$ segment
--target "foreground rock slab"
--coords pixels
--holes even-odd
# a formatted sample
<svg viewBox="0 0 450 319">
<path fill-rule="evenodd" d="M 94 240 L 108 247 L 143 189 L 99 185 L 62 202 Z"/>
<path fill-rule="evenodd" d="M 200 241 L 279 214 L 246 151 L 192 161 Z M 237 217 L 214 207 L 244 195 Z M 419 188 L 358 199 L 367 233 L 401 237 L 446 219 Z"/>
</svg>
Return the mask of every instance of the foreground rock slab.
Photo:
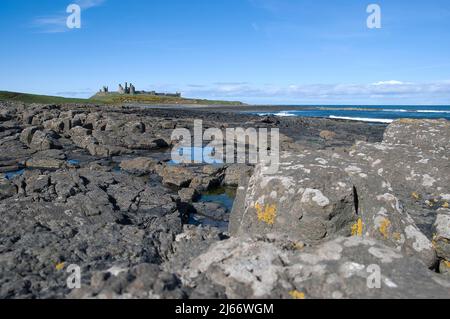
<svg viewBox="0 0 450 319">
<path fill-rule="evenodd" d="M 354 299 L 367 298 L 450 298 L 450 282 L 427 270 L 423 263 L 414 258 L 405 256 L 393 249 L 383 245 L 374 240 L 353 237 L 349 238 L 338 238 L 313 248 L 302 249 L 297 243 L 277 238 L 262 237 L 258 239 L 245 239 L 235 238 L 212 245 L 208 252 L 196 258 L 184 272 L 182 278 L 187 286 L 195 287 L 200 282 L 206 280 L 224 288 L 227 298 L 292 298 L 307 299 L 324 298 L 335 299 L 350 298 Z"/>
</svg>

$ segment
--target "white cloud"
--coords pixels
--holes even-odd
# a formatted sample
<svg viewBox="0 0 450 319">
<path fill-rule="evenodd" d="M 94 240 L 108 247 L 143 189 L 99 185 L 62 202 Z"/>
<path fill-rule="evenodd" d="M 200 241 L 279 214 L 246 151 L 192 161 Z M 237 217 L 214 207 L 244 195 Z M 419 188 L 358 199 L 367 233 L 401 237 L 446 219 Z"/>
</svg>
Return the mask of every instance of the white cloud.
<svg viewBox="0 0 450 319">
<path fill-rule="evenodd" d="M 405 84 L 404 82 L 393 80 L 389 80 L 391 81 L 381 81 L 374 83 L 372 84 L 376 86 L 387 85 L 401 85 Z"/>
<path fill-rule="evenodd" d="M 88 9 L 102 5 L 106 0 L 78 0 L 74 2 L 79 5 L 81 8 L 82 9 Z"/>
<path fill-rule="evenodd" d="M 385 103 L 409 103 L 450 104 L 450 81 L 446 81 L 430 83 L 416 83 L 396 81 L 391 80 L 389 81 L 381 81 L 369 84 L 295 84 L 286 86 L 268 85 L 259 86 L 246 83 L 216 83 L 212 85 L 206 85 L 203 87 L 186 87 L 182 92 L 187 96 L 211 98 L 239 99 L 245 101 L 251 102 L 255 101 L 280 102 L 297 102 L 338 103 L 344 102 L 349 104 L 353 101 L 357 103 L 375 101 L 385 101 Z"/>
</svg>

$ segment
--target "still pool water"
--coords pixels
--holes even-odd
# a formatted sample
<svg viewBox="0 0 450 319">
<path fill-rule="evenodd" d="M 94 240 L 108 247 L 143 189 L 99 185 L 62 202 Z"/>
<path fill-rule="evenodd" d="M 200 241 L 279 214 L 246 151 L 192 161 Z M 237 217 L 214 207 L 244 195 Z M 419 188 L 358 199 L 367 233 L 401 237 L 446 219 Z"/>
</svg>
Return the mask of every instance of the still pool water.
<svg viewBox="0 0 450 319">
<path fill-rule="evenodd" d="M 236 189 L 231 187 L 222 187 L 206 193 L 205 193 L 200 197 L 199 202 L 206 202 L 217 203 L 224 207 L 230 212 L 231 212 L 236 196 Z"/>
<path fill-rule="evenodd" d="M 8 172 L 2 175 L 8 180 L 11 180 L 18 176 L 24 175 L 25 169 L 20 169 L 22 170 L 19 170 Z"/>
<path fill-rule="evenodd" d="M 172 155 L 172 160 L 168 163 L 172 165 L 177 165 L 187 161 L 190 162 L 206 163 L 211 164 L 223 164 L 223 160 L 221 159 L 214 158 L 215 148 L 211 147 L 181 147 L 176 150 L 176 154 L 180 158 L 174 159 Z"/>
</svg>

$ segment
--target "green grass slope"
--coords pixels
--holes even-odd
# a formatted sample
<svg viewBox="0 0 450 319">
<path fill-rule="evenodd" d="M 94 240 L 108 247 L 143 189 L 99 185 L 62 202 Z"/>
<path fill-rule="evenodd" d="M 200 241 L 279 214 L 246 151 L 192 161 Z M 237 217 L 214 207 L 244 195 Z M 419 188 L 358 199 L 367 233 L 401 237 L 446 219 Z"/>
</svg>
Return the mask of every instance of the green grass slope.
<svg viewBox="0 0 450 319">
<path fill-rule="evenodd" d="M 156 96 L 143 94 L 137 95 L 123 95 L 111 93 L 107 95 L 101 94 L 97 94 L 88 99 L 70 98 L 22 93 L 4 91 L 0 91 L 0 101 L 14 101 L 26 103 L 55 104 L 69 104 L 73 103 L 78 104 L 124 104 L 128 103 L 139 104 L 173 104 L 206 105 L 224 105 L 228 106 L 237 105 L 244 105 L 240 102 L 230 101 L 220 101 L 200 99 L 191 99 L 174 97 Z"/>
<path fill-rule="evenodd" d="M 99 103 L 101 102 L 89 99 L 67 98 L 62 97 L 41 95 L 23 93 L 0 91 L 0 101 L 14 101 L 26 103 L 54 104 L 77 103 Z"/>
<path fill-rule="evenodd" d="M 146 94 L 128 95 L 122 95 L 117 93 L 101 94 L 101 93 L 93 96 L 91 99 L 99 101 L 103 101 L 107 103 L 120 104 L 130 103 L 137 104 L 178 104 L 201 105 L 243 105 L 243 103 L 236 101 L 226 101 L 214 100 L 198 99 L 194 99 L 179 97 L 158 96 Z"/>
</svg>

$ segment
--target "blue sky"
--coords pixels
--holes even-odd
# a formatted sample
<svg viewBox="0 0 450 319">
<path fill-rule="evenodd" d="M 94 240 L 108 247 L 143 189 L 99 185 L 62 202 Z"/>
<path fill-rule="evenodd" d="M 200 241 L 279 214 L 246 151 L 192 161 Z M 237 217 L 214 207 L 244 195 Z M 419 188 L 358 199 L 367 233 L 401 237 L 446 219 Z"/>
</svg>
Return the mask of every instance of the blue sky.
<svg viewBox="0 0 450 319">
<path fill-rule="evenodd" d="M 153 89 L 165 91 L 181 91 L 185 96 L 194 97 L 241 100 L 249 103 L 300 104 L 450 104 L 450 1 L 385 0 L 188 0 L 66 0 L 2 0 L 0 8 L 0 32 L 2 43 L 0 54 L 0 90 L 5 90 L 80 97 L 90 96 L 104 84 L 115 90 L 119 82 L 133 82 L 138 89 Z M 66 27 L 66 6 L 77 2 L 82 8 L 82 29 L 71 30 Z M 366 7 L 372 3 L 380 4 L 382 12 L 382 29 L 368 29 Z"/>
</svg>

